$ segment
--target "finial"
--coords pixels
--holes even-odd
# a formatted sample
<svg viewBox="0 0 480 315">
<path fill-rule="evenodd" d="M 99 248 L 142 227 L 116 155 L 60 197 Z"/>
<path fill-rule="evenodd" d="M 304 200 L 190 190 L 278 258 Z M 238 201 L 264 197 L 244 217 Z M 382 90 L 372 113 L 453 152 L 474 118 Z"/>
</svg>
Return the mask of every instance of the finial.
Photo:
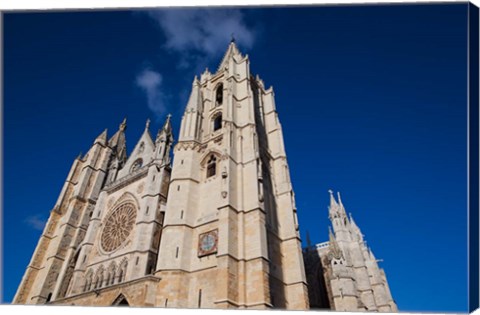
<svg viewBox="0 0 480 315">
<path fill-rule="evenodd" d="M 341 192 L 337 192 L 338 201 L 341 205 L 342 203 L 340 193 Z"/>
<path fill-rule="evenodd" d="M 167 116 L 167 118 L 169 121 L 172 116 L 170 113 L 169 113 Z"/>
<path fill-rule="evenodd" d="M 330 194 L 331 195 L 333 195 L 333 192 L 330 188 L 328 191 Z"/>
<path fill-rule="evenodd" d="M 122 122 L 119 127 L 120 131 L 124 131 L 126 128 L 126 123 L 127 119 L 126 116 Z"/>
<path fill-rule="evenodd" d="M 235 39 L 233 31 L 231 34 L 231 43 L 235 43 Z"/>
<path fill-rule="evenodd" d="M 146 121 L 145 129 L 149 129 L 150 124 L 150 120 L 149 117 Z"/>
</svg>

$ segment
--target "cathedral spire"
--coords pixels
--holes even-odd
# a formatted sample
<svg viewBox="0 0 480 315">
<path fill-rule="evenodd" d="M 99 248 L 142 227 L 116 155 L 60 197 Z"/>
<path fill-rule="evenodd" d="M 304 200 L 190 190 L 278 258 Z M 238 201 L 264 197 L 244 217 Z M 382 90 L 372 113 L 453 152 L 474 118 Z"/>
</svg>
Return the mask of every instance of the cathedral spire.
<svg viewBox="0 0 480 315">
<path fill-rule="evenodd" d="M 171 121 L 171 114 L 168 114 L 166 118 L 165 122 L 162 128 L 158 130 L 157 136 L 155 141 L 155 145 L 157 148 L 155 158 L 161 160 L 166 163 L 170 163 L 170 153 L 172 145 L 174 140 L 173 135 Z"/>
<path fill-rule="evenodd" d="M 231 40 L 222 60 L 218 67 L 217 72 L 225 68 L 228 64 L 230 59 L 237 56 L 242 57 L 242 56 L 237 46 L 234 38 L 232 36 L 232 40 Z"/>
<path fill-rule="evenodd" d="M 121 124 L 120 123 L 119 130 L 123 131 L 122 132 L 126 130 L 126 125 L 127 127 L 126 121 L 127 123 L 127 118 L 125 117 Z"/>
<path fill-rule="evenodd" d="M 338 207 L 338 204 L 333 194 L 333 192 L 331 189 L 329 190 L 328 191 L 330 195 L 330 207 L 331 209 L 334 208 Z"/>
<path fill-rule="evenodd" d="M 171 135 L 172 135 L 171 116 L 171 114 L 168 114 L 164 124 L 162 128 L 160 129 L 159 130 L 157 134 L 157 142 L 161 137 L 163 135 L 167 137 Z"/>
<path fill-rule="evenodd" d="M 357 235 L 356 236 L 359 241 L 363 241 L 363 236 L 359 228 L 356 224 L 353 218 L 351 212 L 349 215 L 350 227 L 350 229 L 353 235 Z"/>
<path fill-rule="evenodd" d="M 108 144 L 113 150 L 117 158 L 121 161 L 121 165 L 125 162 L 127 157 L 126 150 L 126 140 L 124 132 L 125 131 L 127 126 L 126 123 L 126 118 L 124 118 L 124 119 L 120 125 L 118 130 L 112 137 L 108 142 Z"/>
<path fill-rule="evenodd" d="M 95 139 L 94 143 L 99 143 L 103 145 L 106 145 L 107 139 L 107 129 L 106 129 Z"/>
<path fill-rule="evenodd" d="M 332 231 L 331 227 L 329 227 L 329 246 L 330 252 L 333 257 L 337 259 L 339 259 L 343 257 L 343 254 L 337 242 L 333 232 Z"/>
</svg>

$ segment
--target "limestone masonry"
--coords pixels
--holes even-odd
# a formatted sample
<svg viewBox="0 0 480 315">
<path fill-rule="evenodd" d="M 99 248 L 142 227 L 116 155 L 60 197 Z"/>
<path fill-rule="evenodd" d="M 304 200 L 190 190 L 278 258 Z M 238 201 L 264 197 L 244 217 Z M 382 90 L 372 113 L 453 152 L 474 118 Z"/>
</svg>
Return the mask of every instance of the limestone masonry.
<svg viewBox="0 0 480 315">
<path fill-rule="evenodd" d="M 125 137 L 126 121 L 122 122 L 115 134 L 109 138 L 106 130 L 99 135 L 86 155 L 75 160 L 14 298 L 14 304 L 112 305 L 149 306 L 179 308 L 221 308 L 306 310 L 310 308 L 356 311 L 397 311 L 385 275 L 352 218 L 347 216 L 342 201 L 331 196 L 329 214 L 333 227 L 329 241 L 302 250 L 295 203 L 281 128 L 275 106 L 273 88 L 266 89 L 262 80 L 251 75 L 248 56 L 242 55 L 232 40 L 216 73 L 205 72 L 193 81 L 192 91 L 182 119 L 178 140 L 175 146 L 169 115 L 154 139 L 150 136 L 148 120 L 142 135 L 131 154 L 127 157 Z"/>
</svg>

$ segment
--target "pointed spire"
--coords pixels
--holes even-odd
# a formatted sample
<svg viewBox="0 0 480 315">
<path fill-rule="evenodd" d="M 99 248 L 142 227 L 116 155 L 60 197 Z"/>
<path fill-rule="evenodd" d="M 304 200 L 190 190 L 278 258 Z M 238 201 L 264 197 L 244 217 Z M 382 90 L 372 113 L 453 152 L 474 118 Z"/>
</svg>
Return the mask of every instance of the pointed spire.
<svg viewBox="0 0 480 315">
<path fill-rule="evenodd" d="M 192 83 L 192 89 L 185 109 L 185 113 L 189 112 L 190 111 L 197 112 L 202 110 L 202 98 L 200 88 L 200 83 L 197 78 L 198 77 L 195 77 Z"/>
<path fill-rule="evenodd" d="M 340 206 L 343 206 L 340 194 L 340 192 L 337 192 L 338 202 Z"/>
<path fill-rule="evenodd" d="M 329 227 L 329 243 L 330 253 L 333 258 L 339 259 L 343 257 L 343 254 L 337 242 L 330 226 Z"/>
<path fill-rule="evenodd" d="M 358 240 L 361 241 L 363 241 L 363 236 L 359 228 L 356 224 L 353 218 L 351 213 L 349 213 L 350 228 L 353 235 L 356 235 Z"/>
<path fill-rule="evenodd" d="M 127 126 L 126 121 L 127 123 L 127 119 L 126 116 L 120 125 L 119 128 L 120 131 L 125 131 Z"/>
<path fill-rule="evenodd" d="M 119 130 L 112 136 L 108 142 L 108 144 L 113 150 L 116 156 L 120 159 L 121 163 L 119 164 L 123 164 L 126 160 L 127 155 L 126 150 L 126 141 L 124 132 L 126 129 L 126 117 L 119 126 Z"/>
<path fill-rule="evenodd" d="M 231 40 L 229 45 L 221 61 L 217 70 L 217 72 L 224 68 L 227 64 L 228 66 L 228 60 L 234 56 L 238 55 L 242 55 L 241 54 L 235 42 L 235 40 Z"/>
<path fill-rule="evenodd" d="M 94 143 L 100 143 L 104 145 L 106 144 L 107 140 L 107 129 L 106 129 L 95 139 Z"/>
<path fill-rule="evenodd" d="M 162 129 L 166 131 L 172 130 L 171 129 L 171 119 L 172 115 L 169 113 L 167 116 L 167 118 Z"/>
<path fill-rule="evenodd" d="M 150 120 L 149 117 L 146 121 L 145 128 L 145 130 L 148 130 L 150 125 Z"/>
<path fill-rule="evenodd" d="M 335 241 L 334 235 L 331 227 L 330 226 L 328 227 L 329 231 L 329 240 L 330 242 Z"/>
<path fill-rule="evenodd" d="M 174 142 L 173 141 L 173 134 L 172 130 L 171 119 L 172 115 L 169 113 L 166 118 L 165 122 L 161 129 L 159 129 L 156 138 L 156 142 L 169 140 L 170 143 Z"/>
<path fill-rule="evenodd" d="M 333 193 L 333 192 L 331 189 L 329 190 L 328 191 L 330 195 L 330 208 L 338 207 L 338 204 L 335 199 Z"/>
</svg>

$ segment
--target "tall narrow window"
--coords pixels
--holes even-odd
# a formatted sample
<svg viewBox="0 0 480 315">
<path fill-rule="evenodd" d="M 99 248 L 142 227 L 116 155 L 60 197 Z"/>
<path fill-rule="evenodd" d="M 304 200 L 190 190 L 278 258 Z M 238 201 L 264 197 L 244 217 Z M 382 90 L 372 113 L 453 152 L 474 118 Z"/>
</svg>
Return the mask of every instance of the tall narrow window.
<svg viewBox="0 0 480 315">
<path fill-rule="evenodd" d="M 198 295 L 198 308 L 201 308 L 202 298 L 202 291 L 200 288 Z"/>
<path fill-rule="evenodd" d="M 222 105 L 223 101 L 223 84 L 221 84 L 217 87 L 216 91 L 216 95 L 215 98 L 216 102 L 216 106 Z"/>
<path fill-rule="evenodd" d="M 215 175 L 216 173 L 216 159 L 214 155 L 212 155 L 207 163 L 207 178 Z"/>
<path fill-rule="evenodd" d="M 222 128 L 222 115 L 221 113 L 216 116 L 215 117 L 213 123 L 213 131 L 216 131 Z"/>
</svg>

